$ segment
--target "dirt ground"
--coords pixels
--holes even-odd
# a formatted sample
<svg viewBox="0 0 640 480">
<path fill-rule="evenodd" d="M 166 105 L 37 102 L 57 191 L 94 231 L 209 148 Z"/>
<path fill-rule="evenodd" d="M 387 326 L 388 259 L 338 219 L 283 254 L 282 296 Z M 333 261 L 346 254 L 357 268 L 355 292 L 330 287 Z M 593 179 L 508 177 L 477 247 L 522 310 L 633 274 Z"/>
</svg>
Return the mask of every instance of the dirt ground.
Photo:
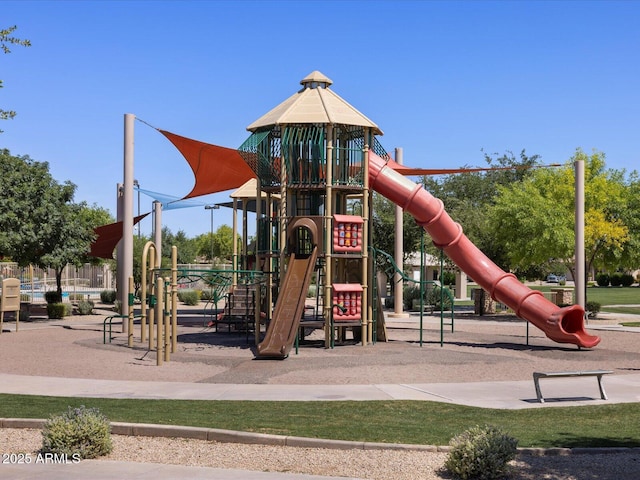
<svg viewBox="0 0 640 480">
<path fill-rule="evenodd" d="M 425 316 L 421 334 L 418 315 L 386 320 L 389 341 L 364 346 L 352 340 L 349 333 L 345 342 L 330 349 L 324 348 L 322 330 L 308 331 L 307 340 L 285 360 L 255 360 L 255 341 L 243 333 L 220 331 L 207 327 L 209 318 L 199 308 L 179 309 L 178 344 L 169 361 L 156 367 L 156 352 L 140 341 L 138 324 L 134 329 L 134 348 L 128 348 L 120 325 L 114 323 L 112 340 L 104 343 L 103 319 L 110 313 L 104 310 L 89 316 L 70 316 L 58 321 L 37 317 L 21 322 L 17 334 L 13 320 L 5 321 L 4 331 L 0 337 L 0 372 L 14 374 L 122 380 L 171 381 L 214 383 L 287 384 L 330 384 L 429 383 L 516 380 L 530 380 L 532 370 L 548 371 L 598 369 L 613 370 L 616 374 L 637 373 L 640 369 L 639 334 L 619 329 L 620 317 L 601 314 L 601 319 L 591 320 L 587 328 L 608 326 L 608 330 L 593 330 L 603 341 L 591 350 L 550 341 L 534 326 L 529 326 L 528 339 L 526 323 L 510 315 L 476 317 L 470 314 L 456 314 L 454 332 L 446 325 L 441 333 L 439 316 Z"/>
</svg>

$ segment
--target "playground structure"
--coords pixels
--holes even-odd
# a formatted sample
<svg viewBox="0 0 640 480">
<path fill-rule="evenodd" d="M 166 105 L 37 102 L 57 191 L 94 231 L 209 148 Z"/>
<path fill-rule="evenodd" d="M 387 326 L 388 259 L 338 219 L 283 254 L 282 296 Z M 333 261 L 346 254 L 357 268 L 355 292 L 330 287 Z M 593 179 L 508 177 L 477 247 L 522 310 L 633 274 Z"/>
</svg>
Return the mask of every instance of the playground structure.
<svg viewBox="0 0 640 480">
<path fill-rule="evenodd" d="M 423 187 L 402 176 L 403 168 L 392 160 L 376 138 L 383 133 L 378 126 L 329 89 L 333 82 L 316 70 L 300 82 L 303 88 L 247 127 L 252 135 L 236 150 L 198 143 L 196 153 L 180 148 L 197 175 L 193 194 L 210 193 L 199 176 L 203 166 L 199 161 L 205 147 L 229 170 L 249 168 L 257 180 L 255 197 L 256 231 L 255 263 L 249 265 L 246 255 L 234 256 L 234 272 L 251 266 L 255 275 L 260 275 L 262 288 L 256 289 L 253 331 L 255 335 L 256 355 L 261 358 L 286 358 L 298 336 L 309 285 L 313 280 L 316 286 L 316 319 L 325 331 L 325 348 L 333 346 L 335 337 L 349 330 L 365 345 L 376 342 L 376 332 L 384 331 L 384 320 L 375 290 L 376 285 L 371 233 L 372 195 L 376 191 L 409 212 L 431 237 L 435 245 L 496 300 L 508 306 L 520 317 L 532 323 L 554 341 L 590 348 L 598 344 L 599 338 L 586 333 L 584 326 L 584 309 L 577 305 L 561 308 L 519 282 L 515 276 L 501 270 L 467 239 L 462 230 L 445 212 L 441 201 L 432 197 Z M 163 132 L 177 146 L 186 144 L 190 140 Z M 163 292 L 163 278 L 156 274 L 156 298 Z M 229 289 L 238 285 L 238 278 L 232 273 Z M 260 337 L 262 323 L 267 324 L 264 339 Z M 176 280 L 172 278 L 170 283 L 174 296 Z"/>
<path fill-rule="evenodd" d="M 177 248 L 173 246 L 171 252 L 171 268 L 162 268 L 155 243 L 150 241 L 145 244 L 142 254 L 142 268 L 139 315 L 135 315 L 135 310 L 133 294 L 129 294 L 129 301 L 123 306 L 122 315 L 111 315 L 105 319 L 104 330 L 104 344 L 107 337 L 107 323 L 110 329 L 113 320 L 120 319 L 127 324 L 127 345 L 131 348 L 134 344 L 134 320 L 139 319 L 140 344 L 148 344 L 148 350 L 155 350 L 157 365 L 170 361 L 171 353 L 176 352 L 178 331 L 178 291 L 183 283 L 191 283 L 195 280 L 203 281 L 208 288 L 209 298 L 204 310 L 205 317 L 215 324 L 226 312 L 219 312 L 218 303 L 226 297 L 228 303 L 233 282 L 236 289 L 242 286 L 250 288 L 259 295 L 264 282 L 260 272 L 244 270 L 225 270 L 178 268 L 177 259 Z M 242 321 L 247 331 L 254 322 L 260 323 L 260 313 L 256 308 L 254 321 Z M 129 290 L 133 292 L 133 277 L 129 277 Z"/>
<path fill-rule="evenodd" d="M 374 293 L 375 271 L 370 253 L 372 192 L 376 191 L 409 212 L 431 237 L 435 245 L 494 298 L 514 310 L 517 315 L 538 327 L 553 341 L 591 348 L 599 342 L 599 338 L 588 334 L 584 328 L 584 310 L 578 305 L 561 308 L 545 299 L 542 294 L 526 287 L 513 275 L 502 271 L 472 244 L 444 210 L 442 202 L 434 198 L 422 187 L 404 177 L 375 137 L 383 132 L 374 123 L 330 90 L 331 81 L 316 70 L 300 82 L 304 88 L 247 127 L 253 134 L 238 150 L 258 179 L 258 191 L 280 194 L 279 212 L 258 212 L 258 263 L 266 273 L 269 284 L 277 286 L 279 272 L 285 269 L 284 254 L 317 247 L 316 275 L 318 288 L 322 288 L 322 308 L 327 347 L 331 345 L 336 327 L 359 327 L 363 345 L 373 342 L 376 325 Z M 274 319 L 281 329 L 285 322 L 291 331 L 297 330 L 300 319 L 299 309 L 278 308 L 279 296 L 273 314 L 286 317 Z M 293 336 L 286 336 L 288 345 L 281 345 L 281 356 L 285 356 Z M 311 221 L 318 227 L 314 230 L 308 226 Z M 278 349 L 268 348 L 269 356 Z"/>
</svg>

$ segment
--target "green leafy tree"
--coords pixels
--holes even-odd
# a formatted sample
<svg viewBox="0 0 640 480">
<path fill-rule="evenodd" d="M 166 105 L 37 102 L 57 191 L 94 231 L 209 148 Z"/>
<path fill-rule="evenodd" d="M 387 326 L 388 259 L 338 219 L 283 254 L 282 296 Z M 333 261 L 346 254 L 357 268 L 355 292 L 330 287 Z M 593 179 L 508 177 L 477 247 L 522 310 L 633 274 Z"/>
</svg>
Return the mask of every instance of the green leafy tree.
<svg viewBox="0 0 640 480">
<path fill-rule="evenodd" d="M 577 160 L 585 160 L 585 248 L 588 270 L 619 264 L 623 257 L 622 253 L 630 238 L 629 229 L 619 214 L 625 203 L 627 187 L 624 181 L 624 173 L 605 169 L 605 154 L 595 151 L 590 156 L 578 149 L 571 160 L 560 169 L 537 169 L 532 175 L 520 184 L 500 187 L 496 201 L 489 213 L 494 239 L 504 250 L 511 268 L 524 269 L 537 265 L 563 264 L 575 274 L 573 267 L 575 240 L 574 232 L 575 184 L 573 163 Z"/>
<path fill-rule="evenodd" d="M 45 248 L 43 253 L 35 262 L 38 266 L 52 268 L 55 272 L 57 291 L 62 296 L 62 274 L 68 263 L 79 267 L 88 259 L 89 245 L 95 238 L 94 230 L 95 225 L 91 224 L 87 216 L 83 214 L 83 209 L 89 208 L 84 204 L 64 203 L 60 202 L 56 209 L 55 214 L 50 220 L 50 227 L 47 231 L 47 236 L 44 242 Z"/>
<path fill-rule="evenodd" d="M 12 34 L 17 28 L 17 26 L 13 26 L 6 29 L 0 30 L 0 47 L 5 54 L 11 53 L 9 46 L 12 45 L 17 45 L 27 47 L 31 46 L 30 40 L 23 40 L 12 36 Z M 5 120 L 15 117 L 16 113 L 15 111 L 0 109 L 0 119 Z M 0 79 L 0 88 L 3 88 L 3 83 Z"/>
<path fill-rule="evenodd" d="M 620 219 L 628 228 L 629 236 L 624 246 L 620 260 L 620 266 L 624 269 L 630 271 L 636 270 L 640 264 L 640 215 L 637 213 L 640 212 L 640 179 L 637 171 L 633 171 L 629 176 L 624 195 L 625 195 L 624 203 L 620 207 L 618 214 Z"/>
<path fill-rule="evenodd" d="M 231 262 L 233 255 L 233 229 L 227 225 L 220 225 L 216 231 L 211 236 L 211 232 L 198 235 L 195 239 L 198 257 L 203 258 L 210 262 L 212 261 Z"/>
<path fill-rule="evenodd" d="M 372 242 L 375 248 L 379 249 L 393 256 L 395 249 L 395 213 L 396 205 L 381 195 L 374 193 L 373 198 L 372 220 L 373 224 Z M 403 243 L 404 261 L 412 253 L 420 250 L 421 240 L 423 229 L 417 225 L 416 220 L 409 214 L 403 211 Z"/>
<path fill-rule="evenodd" d="M 177 264 L 185 264 L 196 263 L 197 247 L 195 240 L 187 238 L 185 231 L 180 230 L 174 235 L 168 227 L 164 227 L 162 230 L 162 256 L 169 260 L 168 266 L 170 263 L 172 246 L 177 246 Z"/>
<path fill-rule="evenodd" d="M 508 262 L 500 245 L 496 243 L 489 226 L 489 220 L 486 213 L 495 201 L 497 191 L 499 186 L 518 185 L 532 174 L 533 168 L 540 165 L 540 157 L 536 155 L 529 156 L 523 149 L 517 157 L 509 151 L 501 155 L 484 153 L 485 168 L 493 170 L 479 171 L 471 171 L 441 176 L 430 176 L 422 178 L 422 184 L 431 194 L 443 201 L 445 209 L 453 220 L 461 224 L 467 237 L 490 258 L 496 263 L 504 267 Z M 475 168 L 467 165 L 460 169 L 471 169 Z"/>
<path fill-rule="evenodd" d="M 197 247 L 197 255 L 209 261 L 214 261 L 217 259 L 226 262 L 230 262 L 233 254 L 233 229 L 227 225 L 220 225 L 212 236 L 211 232 L 199 235 L 195 240 Z"/>
<path fill-rule="evenodd" d="M 95 236 L 93 229 L 103 212 L 93 211 L 84 203 L 78 204 L 72 203 L 76 186 L 70 182 L 59 183 L 50 175 L 48 163 L 35 161 L 26 156 L 12 156 L 7 149 L 0 151 L 0 189 L 3 193 L 0 199 L 0 257 L 8 257 L 23 267 L 29 264 L 54 268 L 56 272 L 57 291 L 61 294 L 61 272 L 68 263 L 78 264 L 86 260 L 91 242 Z"/>
<path fill-rule="evenodd" d="M 109 211 L 109 210 L 94 204 L 90 206 L 83 202 L 81 205 L 81 209 L 80 213 L 81 217 L 81 221 L 91 226 L 92 229 L 115 222 L 114 218 Z M 107 260 L 90 256 L 88 253 L 83 260 L 83 263 L 90 263 L 95 265 L 104 263 Z"/>
</svg>

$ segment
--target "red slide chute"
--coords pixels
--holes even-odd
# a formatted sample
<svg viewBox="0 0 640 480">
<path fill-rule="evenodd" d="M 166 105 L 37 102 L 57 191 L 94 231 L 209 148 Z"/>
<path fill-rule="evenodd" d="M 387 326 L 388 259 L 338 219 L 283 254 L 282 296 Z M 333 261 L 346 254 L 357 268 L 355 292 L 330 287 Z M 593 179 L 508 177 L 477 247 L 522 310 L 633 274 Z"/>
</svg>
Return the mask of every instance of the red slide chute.
<svg viewBox="0 0 640 480">
<path fill-rule="evenodd" d="M 548 338 L 556 342 L 573 344 L 587 348 L 595 347 L 601 339 L 586 332 L 584 326 L 584 309 L 578 305 L 560 307 L 547 300 L 541 292 L 530 289 L 519 281 L 513 274 L 505 272 L 496 265 L 467 238 L 459 224 L 453 221 L 444 209 L 442 201 L 434 197 L 421 186 L 404 177 L 387 164 L 386 160 L 369 151 L 370 187 L 396 204 L 412 215 L 421 226 L 428 232 L 436 246 L 443 249 L 445 254 L 464 272 L 477 282 L 484 290 L 488 291 L 493 299 L 504 304 L 513 309 L 517 316 L 529 321 L 544 332 Z"/>
</svg>

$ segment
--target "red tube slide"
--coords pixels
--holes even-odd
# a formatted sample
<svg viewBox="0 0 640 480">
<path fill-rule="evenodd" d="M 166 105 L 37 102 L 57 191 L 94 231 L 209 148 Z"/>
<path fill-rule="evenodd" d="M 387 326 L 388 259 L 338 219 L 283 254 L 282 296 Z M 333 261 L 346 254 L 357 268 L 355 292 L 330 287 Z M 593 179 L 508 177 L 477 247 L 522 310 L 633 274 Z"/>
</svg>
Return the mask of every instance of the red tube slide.
<svg viewBox="0 0 640 480">
<path fill-rule="evenodd" d="M 541 292 L 532 290 L 521 283 L 513 274 L 504 272 L 479 250 L 464 234 L 461 226 L 452 220 L 444 209 L 442 201 L 434 197 L 421 186 L 413 182 L 386 165 L 386 161 L 369 150 L 370 187 L 410 213 L 423 228 L 428 232 L 436 246 L 443 249 L 445 253 L 458 267 L 489 293 L 493 299 L 506 305 L 513 309 L 517 316 L 529 321 L 544 332 L 548 338 L 556 342 L 574 344 L 588 349 L 600 343 L 600 338 L 586 333 L 584 326 L 584 310 L 578 304 L 562 308 L 547 300 Z"/>
</svg>

